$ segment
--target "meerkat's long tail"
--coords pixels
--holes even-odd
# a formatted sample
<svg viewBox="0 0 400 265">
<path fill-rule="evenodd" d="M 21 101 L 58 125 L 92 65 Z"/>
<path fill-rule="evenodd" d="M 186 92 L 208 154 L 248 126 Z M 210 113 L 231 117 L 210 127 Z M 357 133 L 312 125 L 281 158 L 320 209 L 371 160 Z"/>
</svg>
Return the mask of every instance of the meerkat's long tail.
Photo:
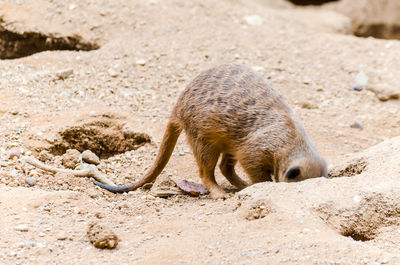
<svg viewBox="0 0 400 265">
<path fill-rule="evenodd" d="M 179 122 L 176 118 L 171 118 L 168 124 L 161 143 L 157 157 L 151 168 L 143 178 L 131 184 L 122 186 L 112 186 L 104 184 L 94 180 L 93 181 L 94 184 L 102 188 L 114 193 L 121 193 L 135 190 L 140 187 L 147 183 L 153 182 L 162 171 L 168 162 L 171 156 L 175 146 L 178 138 L 183 129 L 183 128 Z"/>
</svg>

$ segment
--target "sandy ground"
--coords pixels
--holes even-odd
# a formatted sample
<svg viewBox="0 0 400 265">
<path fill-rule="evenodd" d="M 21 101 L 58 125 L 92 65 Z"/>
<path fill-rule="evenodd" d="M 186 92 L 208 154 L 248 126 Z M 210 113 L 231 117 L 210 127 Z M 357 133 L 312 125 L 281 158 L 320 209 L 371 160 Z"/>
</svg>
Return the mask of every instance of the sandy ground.
<svg viewBox="0 0 400 265">
<path fill-rule="evenodd" d="M 359 38 L 349 34 L 350 19 L 334 11 L 332 7 L 319 9 L 311 8 L 300 9 L 282 1 L 242 1 L 238 0 L 204 1 L 163 0 L 133 1 L 76 1 L 5 0 L 0 7 L 1 26 L 16 32 L 39 32 L 51 38 L 80 35 L 84 41 L 97 43 L 101 48 L 91 51 L 47 51 L 12 60 L 0 60 L 0 243 L 0 264 L 400 264 L 400 215 L 399 178 L 400 122 L 398 92 L 400 61 L 400 41 Z M 122 130 L 149 135 L 153 142 L 110 156 L 102 156 L 98 168 L 117 184 L 127 183 L 142 176 L 151 165 L 156 153 L 170 112 L 178 96 L 188 82 L 201 70 L 226 62 L 244 63 L 265 74 L 285 98 L 305 127 L 320 153 L 327 158 L 332 179 L 315 179 L 293 184 L 281 183 L 260 183 L 238 192 L 217 172 L 217 179 L 232 195 L 230 199 L 213 201 L 209 196 L 195 197 L 176 195 L 165 198 L 157 197 L 157 188 L 174 189 L 170 179 L 200 181 L 192 154 L 182 134 L 167 167 L 151 190 L 141 190 L 115 195 L 95 187 L 89 179 L 45 172 L 24 163 L 22 158 L 9 158 L 10 150 L 15 146 L 25 155 L 38 156 L 39 150 L 65 150 L 59 147 L 51 149 L 60 134 L 78 126 L 75 136 L 87 127 L 103 124 L 99 130 L 100 136 L 111 137 L 116 132 L 104 129 L 111 124 Z M 90 243 L 87 232 L 92 222 L 108 227 L 121 239 L 116 249 L 97 249 Z M 45 155 L 41 155 L 49 164 L 61 166 L 60 153 Z M 37 181 L 31 187 L 27 182 L 28 177 Z"/>
</svg>

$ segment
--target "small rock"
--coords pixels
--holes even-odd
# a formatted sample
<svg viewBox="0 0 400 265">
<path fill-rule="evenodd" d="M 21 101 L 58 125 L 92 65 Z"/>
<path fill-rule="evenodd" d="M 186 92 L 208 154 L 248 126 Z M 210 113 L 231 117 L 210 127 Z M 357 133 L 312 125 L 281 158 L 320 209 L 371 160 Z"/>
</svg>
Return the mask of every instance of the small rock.
<svg viewBox="0 0 400 265">
<path fill-rule="evenodd" d="M 88 229 L 87 234 L 91 243 L 97 248 L 101 248 L 102 249 L 107 248 L 112 249 L 116 247 L 118 245 L 119 239 L 115 233 L 109 228 L 103 225 L 94 222 L 90 224 Z"/>
<path fill-rule="evenodd" d="M 360 72 L 356 75 L 355 79 L 355 83 L 361 86 L 362 87 L 366 88 L 368 85 L 368 78 L 367 74 L 363 72 Z"/>
<path fill-rule="evenodd" d="M 362 130 L 363 128 L 361 121 L 356 120 L 353 122 L 354 123 L 349 126 L 352 128 L 354 128 Z"/>
<path fill-rule="evenodd" d="M 21 155 L 21 151 L 18 149 L 20 148 L 14 147 L 10 149 L 9 152 L 9 159 L 13 159 L 14 157 L 19 158 Z"/>
<path fill-rule="evenodd" d="M 63 154 L 61 159 L 63 165 L 68 168 L 74 169 L 76 165 L 78 162 L 80 156 L 80 152 L 78 150 L 74 149 L 68 149 L 64 155 Z"/>
<path fill-rule="evenodd" d="M 261 66 L 254 66 L 252 67 L 255 71 L 260 72 L 266 71 L 265 70 L 265 68 Z"/>
<path fill-rule="evenodd" d="M 111 68 L 108 70 L 108 73 L 110 76 L 116 78 L 114 77 L 118 77 L 118 73 L 115 69 Z"/>
<path fill-rule="evenodd" d="M 361 85 L 357 84 L 354 84 L 351 86 L 352 90 L 359 91 L 363 90 L 362 89 Z"/>
<path fill-rule="evenodd" d="M 88 163 L 97 165 L 100 164 L 100 160 L 98 156 L 91 151 L 89 150 L 85 150 L 82 154 L 82 160 Z"/>
<path fill-rule="evenodd" d="M 25 181 L 28 185 L 32 187 L 32 186 L 36 186 L 34 185 L 38 182 L 37 181 L 34 177 L 27 177 L 25 180 Z"/>
<path fill-rule="evenodd" d="M 142 59 L 138 59 L 138 61 L 137 59 L 135 63 L 137 64 L 135 65 L 145 66 L 146 64 L 146 60 Z"/>
<path fill-rule="evenodd" d="M 244 18 L 245 22 L 249 25 L 261 25 L 263 24 L 263 20 L 260 16 L 256 15 L 252 15 L 248 16 L 245 16 Z"/>
<path fill-rule="evenodd" d="M 25 224 L 19 224 L 21 225 L 17 225 L 15 228 L 15 230 L 22 232 L 27 232 L 28 230 L 28 226 Z"/>
<path fill-rule="evenodd" d="M 59 233 L 57 236 L 57 240 L 58 240 L 62 241 L 67 239 L 69 237 L 63 232 Z"/>
<path fill-rule="evenodd" d="M 63 69 L 65 70 L 61 70 L 57 72 L 56 73 L 56 77 L 63 80 L 67 78 L 73 74 L 73 69 Z"/>
</svg>

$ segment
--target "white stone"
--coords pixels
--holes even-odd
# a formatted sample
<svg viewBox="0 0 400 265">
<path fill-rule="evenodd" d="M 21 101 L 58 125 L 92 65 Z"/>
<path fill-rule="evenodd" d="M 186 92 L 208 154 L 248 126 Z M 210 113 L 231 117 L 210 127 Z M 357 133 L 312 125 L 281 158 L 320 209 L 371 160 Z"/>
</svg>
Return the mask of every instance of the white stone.
<svg viewBox="0 0 400 265">
<path fill-rule="evenodd" d="M 356 75 L 355 79 L 355 83 L 360 85 L 360 86 L 364 87 L 368 85 L 368 78 L 367 74 L 363 72 L 360 72 Z"/>
<path fill-rule="evenodd" d="M 249 25 L 254 25 L 258 26 L 263 24 L 263 20 L 260 16 L 256 15 L 251 15 L 249 16 L 245 16 L 244 18 L 245 22 Z"/>
<path fill-rule="evenodd" d="M 28 225 L 24 224 L 19 224 L 21 225 L 17 225 L 15 228 L 15 230 L 23 232 L 27 232 L 28 230 Z"/>
</svg>

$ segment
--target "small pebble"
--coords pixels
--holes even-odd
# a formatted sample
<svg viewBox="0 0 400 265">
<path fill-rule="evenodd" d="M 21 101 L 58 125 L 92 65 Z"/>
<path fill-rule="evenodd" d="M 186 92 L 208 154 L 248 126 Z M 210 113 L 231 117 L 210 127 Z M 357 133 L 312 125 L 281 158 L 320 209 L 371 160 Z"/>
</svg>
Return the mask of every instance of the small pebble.
<svg viewBox="0 0 400 265">
<path fill-rule="evenodd" d="M 119 240 L 118 236 L 108 227 L 104 225 L 97 223 L 91 223 L 88 228 L 87 235 L 91 243 L 97 248 L 103 249 L 106 248 L 111 249 L 115 248 L 118 244 Z"/>
<path fill-rule="evenodd" d="M 63 80 L 67 78 L 73 74 L 73 69 L 64 69 L 62 70 L 61 70 L 57 72 L 56 73 L 56 77 L 60 79 L 64 79 Z"/>
<path fill-rule="evenodd" d="M 77 163 L 80 156 L 80 152 L 78 150 L 74 149 L 68 149 L 64 155 L 62 155 L 62 163 L 65 167 L 69 168 L 74 169 Z"/>
<path fill-rule="evenodd" d="M 352 128 L 358 129 L 362 130 L 363 129 L 363 125 L 362 125 L 361 121 L 356 120 L 353 122 L 354 123 L 349 126 Z"/>
<path fill-rule="evenodd" d="M 30 186 L 31 186 L 31 187 L 36 185 L 37 181 L 34 177 L 27 177 L 25 180 L 26 183 Z"/>
<path fill-rule="evenodd" d="M 38 158 L 39 160 L 43 162 L 50 161 L 54 158 L 53 157 L 47 150 L 43 150 L 39 153 Z"/>
<path fill-rule="evenodd" d="M 146 60 L 142 59 L 138 59 L 135 63 L 137 64 L 135 65 L 145 66 L 146 64 Z"/>
<path fill-rule="evenodd" d="M 108 73 L 110 76 L 116 78 L 114 77 L 118 77 L 118 72 L 114 69 L 112 68 L 108 70 Z"/>
<path fill-rule="evenodd" d="M 9 152 L 9 159 L 13 159 L 14 157 L 19 158 L 21 155 L 21 150 L 20 152 L 19 148 L 14 147 L 10 149 Z"/>
<path fill-rule="evenodd" d="M 352 90 L 359 91 L 363 90 L 362 89 L 362 87 L 358 84 L 354 84 L 351 86 Z"/>
<path fill-rule="evenodd" d="M 67 235 L 65 233 L 61 232 L 61 233 L 57 235 L 57 240 L 58 240 L 62 241 L 67 239 Z"/>
<path fill-rule="evenodd" d="M 244 18 L 245 22 L 249 25 L 257 25 L 255 26 L 261 25 L 263 24 L 263 20 L 260 16 L 256 15 L 251 15 L 249 16 L 245 16 Z"/>
<path fill-rule="evenodd" d="M 25 224 L 19 224 L 21 225 L 17 225 L 15 228 L 15 230 L 23 232 L 27 232 L 28 230 L 28 226 Z"/>
<path fill-rule="evenodd" d="M 368 78 L 367 74 L 363 72 L 359 72 L 356 76 L 355 79 L 355 83 L 361 86 L 362 87 L 367 87 L 368 85 Z"/>
<path fill-rule="evenodd" d="M 89 150 L 85 150 L 82 154 L 82 160 L 88 163 L 97 165 L 100 164 L 100 160 L 98 156 L 91 151 Z"/>
</svg>

